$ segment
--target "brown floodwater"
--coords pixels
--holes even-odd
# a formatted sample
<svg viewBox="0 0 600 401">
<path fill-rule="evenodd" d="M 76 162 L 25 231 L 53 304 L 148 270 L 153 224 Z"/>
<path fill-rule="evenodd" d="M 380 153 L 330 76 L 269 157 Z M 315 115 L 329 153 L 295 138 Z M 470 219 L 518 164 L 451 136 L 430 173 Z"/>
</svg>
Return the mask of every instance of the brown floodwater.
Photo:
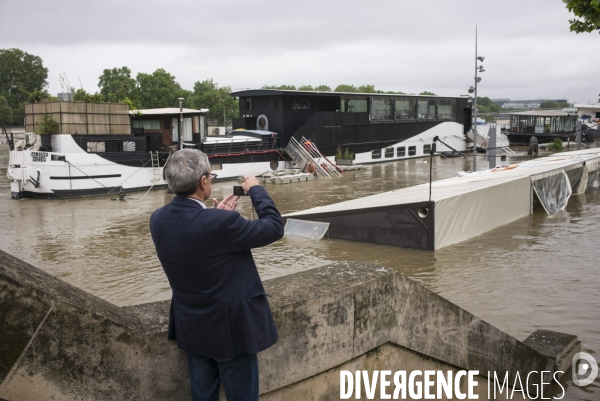
<svg viewBox="0 0 600 401">
<path fill-rule="evenodd" d="M 583 195 L 572 196 L 566 210 L 554 216 L 547 216 L 542 208 L 535 208 L 533 214 L 472 239 L 433 252 L 324 238 L 318 242 L 288 236 L 270 246 L 254 250 L 253 253 L 263 280 L 301 271 L 343 260 L 366 261 L 392 268 L 408 276 L 484 320 L 521 340 L 538 328 L 560 331 L 577 335 L 582 342 L 582 349 L 599 360 L 600 350 L 600 190 L 596 188 Z M 171 298 L 169 286 L 156 255 L 149 231 L 148 221 L 151 213 L 173 198 L 163 190 L 130 194 L 122 202 L 106 197 L 71 200 L 12 200 L 6 172 L 8 147 L 0 144 L 0 248 L 76 286 L 117 305 L 136 304 Z M 342 177 L 266 187 L 282 213 L 328 204 L 428 182 L 430 165 L 423 159 L 373 164 L 365 170 L 344 173 Z M 456 176 L 459 171 L 471 169 L 471 159 L 433 159 L 433 180 Z M 567 393 L 564 400 L 600 400 L 600 378 L 586 388 L 572 387 L 570 379 L 566 379 Z M 221 198 L 230 192 L 234 181 L 213 183 L 213 197 Z M 241 214 L 249 218 L 253 216 L 249 199 L 243 197 L 238 207 Z M 522 161 L 527 156 L 519 156 L 502 163 Z M 477 161 L 480 169 L 487 164 L 481 156 Z"/>
</svg>

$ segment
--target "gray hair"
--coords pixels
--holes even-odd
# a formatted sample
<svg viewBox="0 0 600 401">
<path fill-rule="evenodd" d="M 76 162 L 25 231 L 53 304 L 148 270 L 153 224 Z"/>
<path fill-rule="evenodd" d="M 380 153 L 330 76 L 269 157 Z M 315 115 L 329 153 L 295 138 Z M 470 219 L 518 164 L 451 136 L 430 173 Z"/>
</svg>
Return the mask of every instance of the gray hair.
<svg viewBox="0 0 600 401">
<path fill-rule="evenodd" d="M 196 149 L 183 149 L 173 153 L 169 159 L 165 168 L 165 174 L 168 185 L 175 193 L 178 197 L 188 197 L 194 193 L 197 189 L 202 176 L 210 173 L 211 169 L 208 158 L 206 154 Z"/>
</svg>

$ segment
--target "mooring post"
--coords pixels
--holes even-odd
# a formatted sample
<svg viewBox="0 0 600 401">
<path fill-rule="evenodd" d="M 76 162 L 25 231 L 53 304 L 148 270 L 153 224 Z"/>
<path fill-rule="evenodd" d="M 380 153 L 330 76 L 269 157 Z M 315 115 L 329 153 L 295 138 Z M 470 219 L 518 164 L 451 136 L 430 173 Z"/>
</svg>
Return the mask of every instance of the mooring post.
<svg viewBox="0 0 600 401">
<path fill-rule="evenodd" d="M 581 148 L 582 127 L 582 124 L 580 120 L 578 120 L 576 124 L 576 150 L 580 150 Z"/>
<path fill-rule="evenodd" d="M 487 155 L 489 164 L 489 168 L 491 169 L 496 167 L 496 154 L 497 154 L 496 150 L 497 146 L 496 135 L 496 122 L 490 122 L 490 126 L 488 134 L 489 139 L 487 145 Z"/>
</svg>

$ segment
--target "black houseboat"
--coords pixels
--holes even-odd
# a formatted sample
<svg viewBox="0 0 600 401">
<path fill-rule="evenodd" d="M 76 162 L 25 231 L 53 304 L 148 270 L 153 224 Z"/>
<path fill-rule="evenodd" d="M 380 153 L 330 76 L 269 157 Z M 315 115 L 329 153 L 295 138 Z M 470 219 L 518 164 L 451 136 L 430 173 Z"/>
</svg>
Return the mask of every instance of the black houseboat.
<svg viewBox="0 0 600 401">
<path fill-rule="evenodd" d="M 552 142 L 555 138 L 559 138 L 564 141 L 571 141 L 575 140 L 576 128 L 578 117 L 576 114 L 572 114 L 556 110 L 533 110 L 523 112 L 509 113 L 510 117 L 510 128 L 501 130 L 508 136 L 510 145 L 529 145 L 532 137 L 535 136 L 539 143 L 547 143 Z"/>
<path fill-rule="evenodd" d="M 333 157 L 338 149 L 347 149 L 355 155 L 354 163 L 367 163 L 406 158 L 420 157 L 428 154 L 433 137 L 437 136 L 457 150 L 465 150 L 467 138 L 466 134 L 472 125 L 472 110 L 467 97 L 452 97 L 367 93 L 319 92 L 257 89 L 233 92 L 232 96 L 239 97 L 240 117 L 233 120 L 233 129 L 263 130 L 277 133 L 283 146 L 287 145 L 292 137 L 299 140 L 303 137 L 313 142 L 325 156 Z M 444 145 L 438 145 L 440 151 L 449 150 Z"/>
</svg>

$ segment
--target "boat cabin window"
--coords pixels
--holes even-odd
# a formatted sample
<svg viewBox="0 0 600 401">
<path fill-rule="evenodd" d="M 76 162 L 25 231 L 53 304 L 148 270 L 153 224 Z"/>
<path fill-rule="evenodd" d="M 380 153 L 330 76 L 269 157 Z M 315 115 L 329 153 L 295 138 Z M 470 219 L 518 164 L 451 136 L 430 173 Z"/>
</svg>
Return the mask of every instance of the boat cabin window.
<svg viewBox="0 0 600 401">
<path fill-rule="evenodd" d="M 127 152 L 132 151 L 132 152 L 136 151 L 135 141 L 119 141 L 118 150 L 121 151 L 125 151 Z"/>
<path fill-rule="evenodd" d="M 429 154 L 431 150 L 431 146 L 430 144 L 426 144 L 424 145 L 423 146 L 423 154 Z"/>
<path fill-rule="evenodd" d="M 380 159 L 381 157 L 381 149 L 377 149 L 372 151 L 372 159 Z"/>
<path fill-rule="evenodd" d="M 416 100 L 413 98 L 397 98 L 395 105 L 395 119 L 397 120 L 416 119 Z"/>
<path fill-rule="evenodd" d="M 245 101 L 246 105 L 246 109 L 247 111 L 251 111 L 252 109 L 252 98 L 246 98 Z"/>
<path fill-rule="evenodd" d="M 362 98 L 358 98 L 342 97 L 341 100 L 341 112 L 368 112 L 368 101 L 367 97 Z"/>
<path fill-rule="evenodd" d="M 389 120 L 393 119 L 393 115 L 392 108 L 393 99 L 380 97 L 372 97 L 371 114 L 371 118 L 374 120 Z"/>
<path fill-rule="evenodd" d="M 409 146 L 408 148 L 408 152 L 409 156 L 413 156 L 416 155 L 416 146 Z"/>
<path fill-rule="evenodd" d="M 106 151 L 105 142 L 103 141 L 88 141 L 87 144 L 87 152 L 90 153 L 99 153 L 104 152 Z"/>
<path fill-rule="evenodd" d="M 146 130 L 159 130 L 161 129 L 160 124 L 160 120 L 147 120 L 133 119 L 133 128 L 142 128 Z"/>
<path fill-rule="evenodd" d="M 406 153 L 406 149 L 403 145 L 403 147 L 398 147 L 397 150 L 397 156 L 400 157 L 404 157 Z"/>
<path fill-rule="evenodd" d="M 437 106 L 438 108 L 437 113 L 438 119 L 449 120 L 454 120 L 455 110 L 455 99 L 437 99 Z"/>
<path fill-rule="evenodd" d="M 392 147 L 387 147 L 389 148 L 385 148 L 385 157 L 388 158 L 394 157 L 394 148 Z"/>
<path fill-rule="evenodd" d="M 436 99 L 419 99 L 418 104 L 418 119 L 431 120 L 436 118 Z"/>
</svg>

